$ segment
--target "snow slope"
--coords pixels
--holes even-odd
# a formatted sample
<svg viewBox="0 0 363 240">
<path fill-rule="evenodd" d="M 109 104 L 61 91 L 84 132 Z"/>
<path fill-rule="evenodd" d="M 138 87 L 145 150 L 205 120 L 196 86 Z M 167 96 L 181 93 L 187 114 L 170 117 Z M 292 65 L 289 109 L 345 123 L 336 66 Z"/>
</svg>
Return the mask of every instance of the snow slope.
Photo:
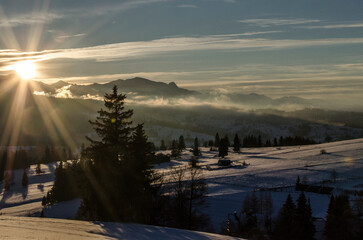
<svg viewBox="0 0 363 240">
<path fill-rule="evenodd" d="M 345 189 L 363 190 L 363 139 L 355 139 L 346 141 L 304 146 L 257 148 L 243 148 L 241 154 L 230 152 L 226 158 L 231 160 L 237 165 L 241 165 L 244 160 L 249 166 L 239 166 L 230 168 L 218 169 L 216 164 L 219 158 L 217 151 L 211 152 L 203 147 L 199 163 L 208 182 L 209 191 L 207 201 L 209 205 L 206 211 L 211 217 L 214 228 L 218 231 L 222 222 L 227 220 L 228 214 L 241 210 L 244 197 L 254 191 L 258 195 L 260 190 L 271 192 L 274 202 L 275 216 L 289 193 L 296 200 L 300 194 L 293 189 L 298 175 L 310 184 L 319 184 L 325 180 L 329 180 L 333 168 L 338 172 L 338 178 L 336 183 L 325 183 L 325 186 L 330 186 Z M 329 196 L 315 193 L 305 193 L 310 198 L 314 217 L 325 218 L 329 200 Z M 188 151 L 184 151 L 181 158 L 155 167 L 159 171 L 167 175 L 170 171 L 169 167 L 175 168 L 187 165 L 192 154 Z M 320 154 L 323 149 L 328 153 Z M 207 170 L 207 164 L 213 170 Z"/>
<path fill-rule="evenodd" d="M 151 240 L 166 239 L 172 239 L 176 240 L 189 239 L 212 240 L 224 240 L 240 239 L 221 235 L 215 234 L 192 231 L 136 224 L 116 223 L 91 222 L 71 220 L 57 219 L 26 217 L 0 216 L 0 239 L 70 239 L 75 240 L 82 239 L 129 239 Z"/>
<path fill-rule="evenodd" d="M 208 184 L 208 190 L 207 205 L 204 210 L 210 217 L 215 232 L 219 232 L 223 223 L 227 220 L 229 213 L 241 210 L 244 197 L 248 194 L 255 192 L 258 197 L 260 190 L 271 193 L 276 215 L 289 193 L 296 200 L 299 194 L 293 187 L 298 175 L 309 184 L 322 184 L 336 188 L 336 193 L 345 189 L 354 190 L 363 190 L 363 138 L 345 141 L 305 146 L 258 148 L 243 148 L 241 154 L 230 152 L 226 158 L 231 160 L 237 166 L 230 168 L 218 169 L 217 163 L 218 159 L 218 151 L 210 151 L 206 148 L 202 148 L 202 155 L 199 160 L 199 164 Z M 41 200 L 53 184 L 55 164 L 42 165 L 43 174 L 35 175 L 35 166 L 31 166 L 28 171 L 29 179 L 29 185 L 28 189 L 21 187 L 22 170 L 15 171 L 14 184 L 8 192 L 0 191 L 0 210 L 3 218 L 14 216 L 39 216 L 42 209 Z M 46 217 L 73 218 L 80 200 L 72 200 L 48 208 L 44 210 Z M 329 196 L 315 193 L 305 193 L 310 198 L 314 217 L 325 218 L 329 200 Z M 155 170 L 168 176 L 172 168 L 177 168 L 188 165 L 193 153 L 186 150 L 179 159 L 173 160 L 169 163 L 165 163 L 154 166 Z M 337 171 L 338 175 L 337 182 L 333 183 L 328 181 L 333 170 Z M 327 154 L 321 154 L 321 150 L 325 150 Z M 242 166 L 243 161 L 250 165 Z M 207 165 L 213 170 L 208 170 Z M 54 219 L 49 221 L 59 221 Z"/>
</svg>

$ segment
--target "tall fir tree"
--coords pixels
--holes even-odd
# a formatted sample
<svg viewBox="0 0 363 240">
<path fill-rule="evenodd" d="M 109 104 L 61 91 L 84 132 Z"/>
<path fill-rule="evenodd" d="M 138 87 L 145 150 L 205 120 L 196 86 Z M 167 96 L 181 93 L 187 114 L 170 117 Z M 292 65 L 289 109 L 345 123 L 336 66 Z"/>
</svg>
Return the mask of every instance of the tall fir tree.
<svg viewBox="0 0 363 240">
<path fill-rule="evenodd" d="M 102 109 L 98 111 L 98 115 L 95 121 L 90 121 L 100 140 L 87 139 L 91 142 L 91 146 L 87 148 L 85 152 L 87 160 L 83 167 L 88 180 L 82 187 L 82 203 L 78 215 L 85 219 L 98 220 L 127 221 L 148 223 L 150 219 L 149 214 L 152 209 L 145 202 L 152 201 L 149 189 L 152 188 L 150 176 L 151 170 L 149 164 L 149 159 L 152 154 L 141 124 L 135 128 L 132 125 L 131 117 L 133 114 L 133 110 L 126 110 L 124 105 L 126 96 L 118 93 L 118 88 L 114 86 L 111 94 L 105 94 L 104 101 L 106 110 Z"/>
<path fill-rule="evenodd" d="M 299 240 L 310 240 L 314 239 L 314 235 L 316 231 L 313 221 L 312 213 L 310 203 L 307 202 L 304 192 L 301 192 L 299 198 L 297 199 L 296 218 L 296 222 L 297 226 L 296 231 L 296 239 Z"/>
<path fill-rule="evenodd" d="M 23 187 L 27 187 L 28 185 L 28 176 L 26 172 L 26 169 L 24 169 L 22 179 L 22 185 Z"/>
<path fill-rule="evenodd" d="M 161 140 L 160 150 L 166 150 L 167 149 L 165 143 L 165 141 L 163 140 Z"/>
<path fill-rule="evenodd" d="M 296 239 L 296 207 L 294 203 L 290 194 L 289 194 L 282 208 L 279 213 L 275 226 L 273 234 L 273 239 L 285 240 Z"/>
<path fill-rule="evenodd" d="M 218 133 L 217 132 L 215 136 L 214 145 L 215 147 L 219 147 L 220 143 L 220 138 Z"/>
<path fill-rule="evenodd" d="M 178 141 L 174 139 L 173 141 L 172 139 L 171 148 L 171 157 L 174 158 L 178 158 L 181 154 L 181 150 L 180 150 L 178 145 Z"/>
<path fill-rule="evenodd" d="M 239 153 L 240 151 L 240 144 L 241 146 L 240 140 L 237 133 L 236 133 L 234 138 L 233 151 Z"/>
<path fill-rule="evenodd" d="M 193 154 L 194 156 L 198 156 L 200 155 L 199 142 L 197 136 L 194 140 L 193 149 Z"/>
<path fill-rule="evenodd" d="M 222 138 L 220 142 L 218 150 L 219 150 L 219 156 L 223 158 L 228 155 L 228 147 L 229 147 L 228 143 L 228 139 L 224 138 Z"/>
<path fill-rule="evenodd" d="M 342 195 L 334 197 L 332 194 L 329 204 L 327 212 L 325 228 L 325 235 L 327 240 L 354 239 L 358 239 L 358 219 L 354 214 L 352 209 L 350 205 L 348 196 Z"/>
<path fill-rule="evenodd" d="M 185 141 L 183 136 L 182 134 L 179 138 L 179 140 L 178 144 L 179 148 L 181 151 L 185 149 L 186 147 Z"/>
</svg>

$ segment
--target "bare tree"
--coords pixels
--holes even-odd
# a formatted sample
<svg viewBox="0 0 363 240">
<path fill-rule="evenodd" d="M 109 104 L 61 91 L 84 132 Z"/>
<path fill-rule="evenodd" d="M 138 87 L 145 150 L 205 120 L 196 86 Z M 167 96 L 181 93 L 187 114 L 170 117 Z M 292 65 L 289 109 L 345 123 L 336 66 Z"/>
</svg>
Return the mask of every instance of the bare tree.
<svg viewBox="0 0 363 240">
<path fill-rule="evenodd" d="M 200 209 L 205 202 L 205 195 L 207 191 L 207 185 L 203 176 L 201 172 L 202 170 L 198 168 L 181 168 L 176 170 L 172 170 L 171 180 L 173 182 L 171 190 L 172 198 L 172 213 L 174 217 L 175 226 L 184 228 L 193 229 L 197 229 L 202 227 L 205 225 L 206 219 L 201 212 Z"/>
</svg>

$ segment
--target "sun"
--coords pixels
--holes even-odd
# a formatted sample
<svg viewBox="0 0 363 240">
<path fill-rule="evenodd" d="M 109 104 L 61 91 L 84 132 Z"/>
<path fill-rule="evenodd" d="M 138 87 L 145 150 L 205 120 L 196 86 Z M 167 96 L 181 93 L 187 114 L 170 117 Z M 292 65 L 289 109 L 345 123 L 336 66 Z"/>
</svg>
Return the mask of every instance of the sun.
<svg viewBox="0 0 363 240">
<path fill-rule="evenodd" d="M 26 80 L 32 79 L 37 75 L 36 66 L 33 61 L 22 61 L 17 63 L 12 67 L 15 72 L 19 75 L 21 79 Z"/>
</svg>

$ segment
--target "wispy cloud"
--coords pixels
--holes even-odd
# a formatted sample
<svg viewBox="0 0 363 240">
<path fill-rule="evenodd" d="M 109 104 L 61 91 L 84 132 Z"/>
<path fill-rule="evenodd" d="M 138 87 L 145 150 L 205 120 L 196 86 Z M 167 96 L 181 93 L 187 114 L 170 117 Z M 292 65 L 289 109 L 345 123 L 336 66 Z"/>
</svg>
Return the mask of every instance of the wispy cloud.
<svg viewBox="0 0 363 240">
<path fill-rule="evenodd" d="M 260 32 L 247 32 L 243 33 L 227 34 L 210 35 L 208 36 L 212 37 L 234 37 L 247 36 L 260 35 L 276 33 L 280 33 L 283 31 L 262 31 Z"/>
<path fill-rule="evenodd" d="M 195 5 L 191 4 L 181 4 L 183 5 L 179 5 L 176 7 L 181 8 L 199 8 Z"/>
<path fill-rule="evenodd" d="M 34 13 L 21 14 L 7 17 L 1 14 L 0 15 L 2 16 L 0 19 L 0 27 L 14 27 L 22 25 L 28 25 L 42 23 L 48 23 L 58 19 L 61 19 L 67 17 L 63 14 L 51 12 L 46 12 L 48 13 L 38 13 L 34 14 Z"/>
<path fill-rule="evenodd" d="M 348 24 L 333 24 L 327 25 L 309 26 L 304 26 L 300 28 L 313 29 L 332 29 L 349 28 L 363 28 L 363 23 L 352 23 Z"/>
<path fill-rule="evenodd" d="M 167 53 L 185 51 L 221 50 L 229 50 L 233 49 L 246 50 L 254 50 L 258 51 L 265 50 L 271 50 L 295 48 L 318 46 L 328 46 L 352 44 L 363 44 L 363 38 L 342 38 L 320 39 L 303 40 L 287 39 L 280 40 L 270 39 L 238 39 L 227 37 L 203 37 L 197 38 L 180 37 L 176 38 L 168 38 L 149 41 L 131 42 L 102 45 L 92 47 L 68 49 L 61 49 L 56 52 L 44 53 L 43 60 L 59 58 L 84 59 L 92 59 L 98 61 L 111 61 L 129 58 L 140 58 Z"/>
<path fill-rule="evenodd" d="M 305 19 L 301 18 L 291 19 L 273 19 L 269 18 L 271 19 L 248 19 L 238 20 L 238 22 L 242 23 L 256 26 L 261 27 L 280 26 L 287 25 L 300 25 L 302 24 L 317 23 L 321 21 L 317 19 Z"/>
<path fill-rule="evenodd" d="M 58 59 L 78 59 L 91 60 L 103 62 L 129 59 L 134 58 L 144 58 L 152 56 L 156 56 L 168 53 L 191 51 L 235 50 L 244 51 L 259 51 L 288 49 L 321 46 L 349 45 L 350 44 L 363 44 L 363 38 L 338 38 L 316 39 L 305 39 L 301 40 L 295 39 L 277 39 L 255 38 L 235 38 L 235 36 L 225 36 L 188 37 L 182 37 L 166 38 L 149 41 L 144 41 L 117 43 L 81 48 L 61 49 L 36 52 L 27 52 L 23 53 L 17 52 L 5 52 L 0 55 L 0 62 L 7 64 L 11 64 L 17 61 L 24 59 L 39 61 Z"/>
<path fill-rule="evenodd" d="M 5 15 L 5 11 L 2 10 L 0 4 L 0 27 L 13 27 L 25 25 L 39 24 L 50 23 L 56 20 L 65 19 L 69 19 L 75 16 L 80 17 L 92 17 L 105 15 L 113 13 L 118 12 L 124 11 L 136 8 L 146 5 L 163 2 L 169 1 L 171 0 L 134 0 L 130 1 L 125 1 L 114 4 L 101 5 L 93 7 L 88 7 L 58 10 L 54 11 L 44 11 L 40 10 L 30 13 L 22 14 L 14 13 L 10 16 Z"/>
</svg>

